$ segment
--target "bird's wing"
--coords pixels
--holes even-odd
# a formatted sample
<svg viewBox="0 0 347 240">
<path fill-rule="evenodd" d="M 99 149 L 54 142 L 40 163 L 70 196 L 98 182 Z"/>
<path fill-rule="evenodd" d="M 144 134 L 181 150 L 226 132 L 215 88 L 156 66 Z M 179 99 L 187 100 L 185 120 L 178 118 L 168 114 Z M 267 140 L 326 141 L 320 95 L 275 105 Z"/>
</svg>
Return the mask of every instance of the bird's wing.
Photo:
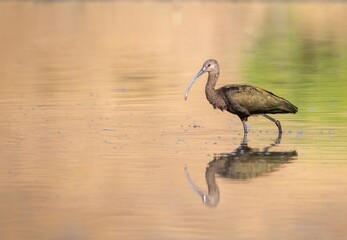
<svg viewBox="0 0 347 240">
<path fill-rule="evenodd" d="M 220 89 L 223 93 L 226 98 L 230 99 L 230 102 L 237 104 L 248 110 L 249 114 L 281 113 L 292 112 L 296 112 L 297 108 L 285 99 L 281 98 L 270 92 L 261 88 L 248 85 L 228 85 Z"/>
</svg>

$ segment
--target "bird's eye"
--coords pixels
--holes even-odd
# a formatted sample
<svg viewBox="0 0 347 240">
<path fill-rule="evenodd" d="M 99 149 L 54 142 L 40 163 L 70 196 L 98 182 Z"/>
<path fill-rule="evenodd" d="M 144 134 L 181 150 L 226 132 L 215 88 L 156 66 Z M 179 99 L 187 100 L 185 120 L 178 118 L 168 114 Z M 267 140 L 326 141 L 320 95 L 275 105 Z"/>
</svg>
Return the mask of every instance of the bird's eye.
<svg viewBox="0 0 347 240">
<path fill-rule="evenodd" d="M 208 67 L 212 66 L 210 65 L 212 64 L 208 64 Z"/>
</svg>

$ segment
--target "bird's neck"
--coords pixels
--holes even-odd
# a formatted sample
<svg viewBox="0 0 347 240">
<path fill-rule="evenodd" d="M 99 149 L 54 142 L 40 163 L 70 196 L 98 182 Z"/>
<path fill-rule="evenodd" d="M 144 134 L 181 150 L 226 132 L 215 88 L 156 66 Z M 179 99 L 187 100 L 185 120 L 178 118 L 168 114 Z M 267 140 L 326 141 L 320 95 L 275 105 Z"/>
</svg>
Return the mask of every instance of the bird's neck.
<svg viewBox="0 0 347 240">
<path fill-rule="evenodd" d="M 213 162 L 215 163 L 208 167 L 207 166 L 205 176 L 208 187 L 208 195 L 205 197 L 207 197 L 206 201 L 204 198 L 204 203 L 209 206 L 212 207 L 216 207 L 218 204 L 220 200 L 220 195 L 219 188 L 216 182 L 215 176 L 217 172 L 218 168 L 217 164 L 214 164 L 217 162 Z"/>
<path fill-rule="evenodd" d="M 218 108 L 222 110 L 226 109 L 225 108 L 225 103 L 222 97 L 218 93 L 215 88 L 215 86 L 219 76 L 219 73 L 217 72 L 210 72 L 208 78 L 207 85 L 206 83 L 205 91 L 206 97 L 210 103 L 211 104 L 212 104 L 214 108 Z"/>
<path fill-rule="evenodd" d="M 208 80 L 205 88 L 206 96 L 213 94 L 212 95 L 216 93 L 215 86 L 219 77 L 219 73 L 218 72 L 214 73 L 216 72 L 210 72 L 208 76 Z"/>
</svg>

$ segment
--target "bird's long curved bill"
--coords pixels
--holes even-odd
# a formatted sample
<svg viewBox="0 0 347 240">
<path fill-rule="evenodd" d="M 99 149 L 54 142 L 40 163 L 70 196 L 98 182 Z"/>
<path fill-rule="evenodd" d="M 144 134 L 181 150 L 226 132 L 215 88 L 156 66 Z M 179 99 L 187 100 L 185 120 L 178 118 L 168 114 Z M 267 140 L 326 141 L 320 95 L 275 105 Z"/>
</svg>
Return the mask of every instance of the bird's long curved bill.
<svg viewBox="0 0 347 240">
<path fill-rule="evenodd" d="M 189 84 L 189 85 L 185 93 L 185 100 L 187 100 L 189 92 L 191 88 L 195 82 L 201 75 L 205 73 L 205 70 L 203 69 L 201 69 L 191 81 Z"/>
<path fill-rule="evenodd" d="M 206 194 L 196 185 L 194 183 L 190 177 L 190 175 L 189 175 L 187 167 L 185 167 L 184 172 L 185 170 L 185 175 L 187 179 L 189 186 L 192 190 L 204 200 L 206 198 Z"/>
</svg>

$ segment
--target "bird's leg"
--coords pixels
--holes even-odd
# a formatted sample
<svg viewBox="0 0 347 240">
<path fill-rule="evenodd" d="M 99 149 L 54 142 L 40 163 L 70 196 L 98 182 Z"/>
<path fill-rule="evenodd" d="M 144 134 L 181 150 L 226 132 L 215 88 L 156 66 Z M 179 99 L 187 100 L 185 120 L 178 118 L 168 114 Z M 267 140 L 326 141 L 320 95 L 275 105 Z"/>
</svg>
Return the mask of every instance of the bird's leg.
<svg viewBox="0 0 347 240">
<path fill-rule="evenodd" d="M 277 140 L 276 138 L 275 145 L 276 145 L 281 143 L 282 133 L 283 132 L 279 132 L 278 135 Z"/>
<path fill-rule="evenodd" d="M 247 118 L 240 118 L 242 122 L 244 131 L 244 138 L 247 138 L 247 134 L 248 132 L 246 122 L 247 122 Z"/>
<path fill-rule="evenodd" d="M 265 114 L 262 114 L 262 116 L 263 116 L 271 121 L 275 123 L 278 128 L 279 133 L 282 133 L 282 130 L 281 125 L 279 121 Z"/>
<path fill-rule="evenodd" d="M 275 146 L 279 144 L 280 144 L 282 136 L 282 134 L 283 133 L 279 132 L 276 141 L 275 139 L 275 143 L 270 145 L 269 147 L 264 148 L 264 152 L 268 152 L 270 148 Z"/>
<path fill-rule="evenodd" d="M 248 142 L 247 137 L 247 133 L 245 133 L 243 137 L 243 139 L 241 143 L 241 146 L 247 146 L 247 140 Z"/>
</svg>

